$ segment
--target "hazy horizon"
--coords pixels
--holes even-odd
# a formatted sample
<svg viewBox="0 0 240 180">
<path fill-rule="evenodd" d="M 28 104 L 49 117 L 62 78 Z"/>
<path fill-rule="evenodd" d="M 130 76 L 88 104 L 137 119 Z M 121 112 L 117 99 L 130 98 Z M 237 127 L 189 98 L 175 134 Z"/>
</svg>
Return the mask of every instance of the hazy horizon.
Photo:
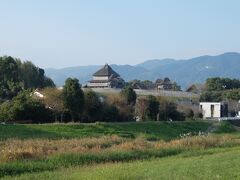
<svg viewBox="0 0 240 180">
<path fill-rule="evenodd" d="M 110 64 L 128 64 L 133 65 L 141 63 L 147 60 L 169 58 L 178 59 L 187 59 L 205 55 L 217 55 L 229 52 L 240 52 L 239 44 L 240 40 L 239 31 L 240 33 L 240 13 L 239 9 L 240 5 L 240 1 L 234 0 L 227 1 L 223 0 L 208 0 L 197 1 L 185 0 L 180 2 L 179 0 L 168 0 L 158 1 L 156 0 L 142 1 L 133 0 L 129 1 L 125 0 L 115 2 L 108 0 L 96 1 L 98 0 L 81 1 L 73 0 L 69 1 L 63 0 L 54 0 L 50 1 L 46 0 L 38 1 L 24 0 L 20 1 L 14 0 L 0 1 L 1 11 L 0 20 L 2 24 L 0 31 L 0 55 L 8 55 L 16 57 L 22 60 L 30 60 L 38 66 L 45 68 L 60 68 L 78 66 Z"/>
<path fill-rule="evenodd" d="M 45 69 L 62 69 L 69 68 L 80 67 L 97 66 L 104 66 L 105 64 L 114 65 L 122 66 L 126 65 L 130 65 L 135 66 L 145 62 L 157 60 L 158 61 L 169 59 L 179 61 L 188 61 L 192 59 L 197 58 L 204 56 L 217 56 L 229 53 L 236 53 L 240 54 L 240 52 L 223 52 L 223 53 L 212 55 L 207 54 L 198 56 L 191 57 L 188 59 L 180 59 L 172 58 L 168 58 L 156 59 L 158 58 L 152 59 L 148 59 L 144 61 L 136 63 L 137 64 L 132 64 L 124 63 L 126 64 L 116 63 L 110 63 L 106 62 L 101 64 L 97 64 L 81 65 L 77 65 L 61 67 L 57 68 L 59 67 L 45 67 Z"/>
</svg>

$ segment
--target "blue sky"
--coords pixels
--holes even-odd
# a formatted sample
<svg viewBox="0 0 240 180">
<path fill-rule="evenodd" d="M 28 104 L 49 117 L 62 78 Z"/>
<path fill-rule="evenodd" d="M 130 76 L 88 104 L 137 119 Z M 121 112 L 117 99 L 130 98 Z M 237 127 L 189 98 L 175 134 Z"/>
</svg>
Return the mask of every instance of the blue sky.
<svg viewBox="0 0 240 180">
<path fill-rule="evenodd" d="M 0 55 L 9 55 L 20 58 L 23 60 L 31 60 L 37 65 L 43 67 L 53 67 L 57 68 L 80 65 L 102 64 L 106 63 L 125 64 L 136 64 L 149 59 L 174 58 L 179 59 L 184 59 L 207 54 L 212 55 L 235 51 L 240 52 L 240 0 L 234 0 L 133 0 L 41 0 L 37 1 L 33 0 L 0 0 L 0 20 L 1 24 L 0 29 Z"/>
</svg>

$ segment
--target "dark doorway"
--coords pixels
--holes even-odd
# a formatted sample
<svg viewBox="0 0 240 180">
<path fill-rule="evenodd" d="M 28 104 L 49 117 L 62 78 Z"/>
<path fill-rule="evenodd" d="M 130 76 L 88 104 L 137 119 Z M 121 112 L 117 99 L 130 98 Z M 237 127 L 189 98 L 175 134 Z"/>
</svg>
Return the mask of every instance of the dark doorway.
<svg viewBox="0 0 240 180">
<path fill-rule="evenodd" d="M 213 119 L 214 115 L 214 105 L 211 105 L 211 116 Z"/>
</svg>

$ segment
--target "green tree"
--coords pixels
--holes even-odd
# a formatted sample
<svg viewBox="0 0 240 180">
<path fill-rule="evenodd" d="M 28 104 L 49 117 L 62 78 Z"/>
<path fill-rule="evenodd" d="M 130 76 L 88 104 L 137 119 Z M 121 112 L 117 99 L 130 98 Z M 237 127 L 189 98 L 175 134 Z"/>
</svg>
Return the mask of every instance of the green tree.
<svg viewBox="0 0 240 180">
<path fill-rule="evenodd" d="M 117 107 L 113 105 L 106 104 L 103 106 L 102 117 L 102 121 L 105 122 L 117 122 L 119 119 L 119 111 Z"/>
<path fill-rule="evenodd" d="M 10 101 L 6 101 L 0 105 L 0 122 L 2 122 L 9 121 L 13 119 L 13 114 L 11 110 L 13 109 L 11 109 L 13 105 L 14 104 Z"/>
<path fill-rule="evenodd" d="M 7 101 L 1 105 L 0 110 L 0 115 L 1 113 L 0 119 L 6 121 L 21 121 L 30 120 L 34 123 L 43 123 L 50 122 L 51 118 L 51 112 L 49 109 L 45 108 L 44 104 L 37 100 L 31 97 L 31 92 L 29 91 L 24 91 L 20 93 L 10 101 Z"/>
<path fill-rule="evenodd" d="M 123 90 L 122 88 L 121 95 L 124 99 L 127 104 L 130 105 L 135 105 L 137 96 L 135 90 L 134 92 L 133 88 L 129 87 L 125 87 Z"/>
<path fill-rule="evenodd" d="M 147 89 L 154 89 L 155 87 L 154 83 L 152 81 L 146 80 L 142 82 L 146 90 Z"/>
<path fill-rule="evenodd" d="M 20 72 L 21 76 L 24 86 L 25 89 L 32 88 L 36 88 L 38 83 L 38 78 L 39 80 L 38 76 L 39 76 L 38 72 L 38 68 L 31 63 L 33 62 L 27 61 L 25 62 L 20 64 Z"/>
<path fill-rule="evenodd" d="M 49 87 L 53 87 L 55 86 L 53 82 L 50 78 L 46 77 L 45 74 L 44 70 L 35 66 L 32 62 L 28 61 L 21 63 L 20 64 L 20 70 L 21 78 L 23 82 L 24 86 L 25 89 L 32 88 L 40 88 Z"/>
<path fill-rule="evenodd" d="M 203 93 L 202 93 L 200 97 L 200 100 L 198 101 L 203 102 L 218 102 L 222 101 L 222 92 L 220 91 L 207 91 Z"/>
<path fill-rule="evenodd" d="M 150 95 L 149 97 L 148 95 L 148 117 L 153 120 L 157 120 L 157 116 L 159 112 L 159 103 L 155 96 Z"/>
<path fill-rule="evenodd" d="M 181 91 L 181 86 L 179 85 L 175 82 L 172 84 L 172 90 L 175 91 Z"/>
<path fill-rule="evenodd" d="M 0 98 L 5 99 L 11 99 L 15 96 L 20 92 L 27 89 L 31 89 L 49 87 L 53 87 L 55 86 L 52 80 L 44 75 L 44 70 L 40 68 L 37 67 L 29 61 L 25 62 L 22 63 L 19 59 L 15 59 L 9 56 L 3 56 L 5 57 L 0 57 Z"/>
<path fill-rule="evenodd" d="M 19 75 L 19 71 L 17 62 L 11 57 L 4 56 L 6 57 L 0 57 L 0 98 L 3 98 L 10 99 L 18 94 L 18 92 L 22 90 L 21 81 L 20 83 Z"/>
<path fill-rule="evenodd" d="M 102 102 L 100 101 L 100 97 L 93 91 L 89 89 L 90 90 L 87 90 L 84 94 L 85 103 L 84 106 L 85 104 L 84 110 L 85 108 L 85 114 L 88 118 L 88 121 L 92 122 L 98 120 L 97 118 L 101 116 L 100 115 L 102 111 Z"/>
<path fill-rule="evenodd" d="M 64 107 L 70 111 L 72 118 L 72 120 L 81 114 L 83 110 L 84 106 L 84 94 L 82 90 L 78 80 L 74 78 L 75 79 L 69 78 L 65 81 L 65 84 L 63 88 L 63 97 Z"/>
<path fill-rule="evenodd" d="M 240 80 L 227 78 L 213 77 L 215 78 L 208 78 L 206 81 L 206 86 L 208 91 L 220 91 L 225 90 L 236 89 L 240 88 Z"/>
<path fill-rule="evenodd" d="M 57 121 L 60 114 L 60 121 L 63 122 L 63 116 L 65 109 L 63 103 L 63 96 L 62 91 L 56 88 L 46 88 L 42 90 L 42 92 L 44 96 L 44 98 L 40 98 L 40 99 L 45 105 L 45 106 L 50 108 L 53 112 L 55 117 L 55 121 Z"/>
<path fill-rule="evenodd" d="M 185 112 L 186 117 L 192 119 L 193 119 L 194 115 L 194 111 L 191 109 L 187 109 Z"/>
<path fill-rule="evenodd" d="M 235 100 L 239 101 L 240 99 L 240 89 L 233 89 L 235 90 L 231 90 L 224 92 L 223 93 L 223 98 L 229 100 Z"/>
<path fill-rule="evenodd" d="M 159 115 L 160 120 L 166 121 L 170 120 L 175 121 L 183 121 L 185 119 L 184 114 L 179 112 L 177 109 L 177 104 L 176 104 L 173 102 L 165 100 L 161 100 L 160 102 Z"/>
<path fill-rule="evenodd" d="M 43 87 L 56 87 L 52 79 L 48 77 L 45 76 L 44 78 Z"/>
</svg>

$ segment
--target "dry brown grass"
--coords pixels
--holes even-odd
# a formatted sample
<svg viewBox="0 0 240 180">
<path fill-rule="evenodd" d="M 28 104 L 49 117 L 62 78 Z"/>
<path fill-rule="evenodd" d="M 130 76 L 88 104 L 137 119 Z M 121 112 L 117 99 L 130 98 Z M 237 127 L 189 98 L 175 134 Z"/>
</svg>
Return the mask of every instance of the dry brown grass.
<svg viewBox="0 0 240 180">
<path fill-rule="evenodd" d="M 109 137 L 94 138 L 72 139 L 51 140 L 41 139 L 33 139 L 35 140 L 29 139 L 25 140 L 11 139 L 4 141 L 0 142 L 0 161 L 9 161 L 21 159 L 37 159 L 41 158 L 46 157 L 53 154 L 70 153 L 76 153 L 97 152 L 102 151 L 116 144 L 119 144 L 125 141 L 117 136 L 111 136 Z"/>
<path fill-rule="evenodd" d="M 198 136 L 186 137 L 181 139 L 175 140 L 173 140 L 169 142 L 158 142 L 155 144 L 155 148 L 164 148 L 169 147 L 167 148 L 175 147 L 179 148 L 196 149 L 202 149 L 218 147 L 229 146 L 233 146 L 240 145 L 240 139 L 231 136 L 225 135 L 227 136 Z"/>
<path fill-rule="evenodd" d="M 229 136 L 197 136 L 187 137 L 175 140 L 169 141 L 171 142 L 159 141 L 151 142 L 142 137 L 134 139 L 127 139 L 121 138 L 117 136 L 108 136 L 104 137 L 96 138 L 72 139 L 50 140 L 39 139 L 29 140 L 23 140 L 11 139 L 4 141 L 0 142 L 0 162 L 7 162 L 16 160 L 29 159 L 39 159 L 44 158 L 50 156 L 54 154 L 73 153 L 87 153 L 91 152 L 96 153 L 118 151 L 141 150 L 139 151 L 150 150 L 158 150 L 166 148 L 193 149 L 204 149 L 216 147 L 229 146 L 236 146 L 240 145 L 240 139 Z"/>
</svg>

